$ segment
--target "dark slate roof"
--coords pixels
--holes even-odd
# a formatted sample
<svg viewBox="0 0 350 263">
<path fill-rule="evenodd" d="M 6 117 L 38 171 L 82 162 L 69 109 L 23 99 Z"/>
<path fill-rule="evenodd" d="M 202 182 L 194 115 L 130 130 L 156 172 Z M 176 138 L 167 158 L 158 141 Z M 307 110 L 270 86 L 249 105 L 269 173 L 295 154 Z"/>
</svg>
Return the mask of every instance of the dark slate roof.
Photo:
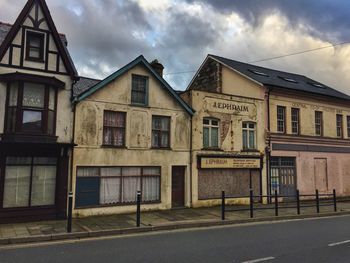
<svg viewBox="0 0 350 263">
<path fill-rule="evenodd" d="M 350 96 L 349 96 L 326 85 L 302 75 L 285 72 L 276 70 L 253 65 L 217 56 L 213 55 L 207 55 L 248 77 L 264 85 L 293 90 L 307 92 L 327 96 L 348 100 L 350 100 Z"/>
<path fill-rule="evenodd" d="M 73 97 L 77 97 L 78 96 L 89 89 L 94 86 L 101 81 L 101 80 L 84 77 L 79 77 L 79 80 L 74 84 L 73 89 Z"/>
<path fill-rule="evenodd" d="M 1 46 L 12 26 L 11 24 L 0 22 L 0 46 Z M 64 48 L 71 65 L 72 65 L 74 71 L 77 72 L 71 56 L 68 50 L 67 46 L 68 44 L 66 36 L 63 34 L 59 34 L 59 36 L 63 44 L 63 46 Z"/>
</svg>

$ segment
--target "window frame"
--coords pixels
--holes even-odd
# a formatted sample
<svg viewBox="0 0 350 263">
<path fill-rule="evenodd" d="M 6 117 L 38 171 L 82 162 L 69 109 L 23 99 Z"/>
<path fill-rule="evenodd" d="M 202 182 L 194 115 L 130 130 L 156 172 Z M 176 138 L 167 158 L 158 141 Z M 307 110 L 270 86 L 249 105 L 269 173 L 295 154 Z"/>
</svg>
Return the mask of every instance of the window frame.
<svg viewBox="0 0 350 263">
<path fill-rule="evenodd" d="M 257 127 L 256 122 L 247 121 L 243 121 L 245 122 L 242 122 L 242 145 L 243 151 L 256 150 L 257 150 Z M 250 144 L 250 132 L 253 131 L 254 133 L 254 147 L 251 147 Z M 247 133 L 247 148 L 244 144 L 244 131 L 248 132 Z M 251 124 L 255 125 L 253 129 L 248 126 Z M 247 127 L 245 128 L 244 126 L 246 123 Z"/>
<path fill-rule="evenodd" d="M 44 58 L 45 42 L 45 37 L 47 37 L 45 33 L 34 31 L 26 30 L 26 60 L 30 61 L 39 62 L 44 62 Z M 37 47 L 30 46 L 30 37 L 38 37 L 39 39 L 39 44 L 40 44 L 39 48 Z M 38 49 L 39 53 L 39 57 L 34 57 L 30 56 L 30 49 L 33 48 Z"/>
<path fill-rule="evenodd" d="M 171 149 L 171 118 L 170 116 L 158 115 L 152 115 L 152 119 L 151 128 L 152 128 L 151 133 L 151 148 L 154 149 Z M 169 123 L 167 131 L 165 130 L 154 129 L 153 126 L 153 119 L 155 118 L 164 118 L 168 119 L 168 123 Z M 163 132 L 164 134 L 166 131 L 168 134 L 168 145 L 166 146 L 161 146 L 162 136 Z M 153 134 L 154 132 L 158 133 L 158 146 L 153 145 Z"/>
<path fill-rule="evenodd" d="M 341 114 L 336 114 L 336 132 L 337 138 L 344 138 L 343 123 L 343 115 Z M 340 125 L 340 126 L 338 125 L 339 123 Z M 340 117 L 340 122 L 339 120 Z"/>
<path fill-rule="evenodd" d="M 323 137 L 324 133 L 323 116 L 323 112 L 321 111 L 315 111 L 314 117 L 315 125 L 315 136 Z M 317 121 L 317 114 L 320 114 L 320 123 L 315 122 Z M 318 126 L 319 124 L 320 134 L 317 133 L 317 132 Z"/>
<path fill-rule="evenodd" d="M 148 103 L 149 85 L 149 77 L 147 76 L 142 75 L 138 74 L 132 74 L 131 77 L 131 95 L 130 99 L 131 105 L 138 106 L 148 106 L 149 102 Z M 144 103 L 140 102 L 133 101 L 133 93 L 136 92 L 141 93 L 140 91 L 136 90 L 134 90 L 134 79 L 136 78 L 141 78 L 145 80 L 145 89 L 143 93 L 144 93 Z"/>
<path fill-rule="evenodd" d="M 27 81 L 12 81 L 7 83 L 6 98 L 5 107 L 4 130 L 4 134 L 21 135 L 37 135 L 50 136 L 55 137 L 56 135 L 57 115 L 58 95 L 58 88 L 51 85 L 45 84 L 39 82 Z M 26 106 L 23 106 L 23 98 L 25 83 L 30 83 L 44 86 L 44 104 L 43 108 L 39 108 Z M 41 130 L 37 131 L 23 130 L 23 112 L 26 110 L 36 110 L 42 112 L 41 125 Z M 9 106 L 11 87 L 13 83 L 18 83 L 17 92 L 17 101 L 16 106 Z M 8 126 L 9 108 L 16 108 L 14 127 L 10 131 Z M 54 110 L 50 109 L 50 89 L 54 89 Z M 52 129 L 51 135 L 49 132 L 49 111 L 53 112 Z"/>
<path fill-rule="evenodd" d="M 349 140 L 350 138 L 350 116 L 347 116 L 347 134 Z"/>
<path fill-rule="evenodd" d="M 291 108 L 291 133 L 295 135 L 300 135 L 300 109 L 298 108 Z M 295 123 L 296 125 L 297 132 L 296 130 L 296 132 L 293 130 L 295 127 Z M 293 120 L 293 117 L 296 117 L 297 119 L 298 120 Z M 296 114 L 296 115 L 293 114 L 297 113 Z"/>
<path fill-rule="evenodd" d="M 202 126 L 203 124 L 202 130 L 202 134 L 203 138 L 202 141 L 203 149 L 220 149 L 220 120 L 216 118 L 208 117 L 204 117 L 202 120 Z M 213 146 L 211 145 L 212 131 L 213 128 L 217 128 L 218 129 L 217 136 L 217 146 Z M 204 143 L 204 128 L 208 128 L 209 130 L 209 135 L 208 133 L 209 139 L 209 144 L 207 147 Z M 204 121 L 207 120 L 209 121 L 209 124 L 205 124 Z M 213 125 L 212 122 L 215 121 L 217 122 L 217 125 Z"/>
<path fill-rule="evenodd" d="M 102 145 L 107 147 L 122 148 L 126 147 L 126 135 L 127 117 L 127 113 L 122 111 L 116 111 L 108 110 L 104 110 L 103 117 L 103 132 Z M 123 141 L 122 145 L 117 145 L 113 144 L 113 142 L 110 144 L 106 143 L 105 139 L 105 135 L 107 127 L 109 129 L 122 130 L 123 140 Z M 106 112 L 113 113 L 117 114 L 116 115 L 115 118 L 119 114 L 123 115 L 124 119 L 124 127 L 112 126 L 105 125 L 104 119 L 105 121 L 105 116 Z M 112 139 L 111 141 L 113 141 Z"/>
<path fill-rule="evenodd" d="M 123 177 L 129 178 L 133 178 L 137 177 L 140 178 L 141 203 L 142 204 L 158 204 L 162 202 L 162 195 L 161 197 L 162 189 L 162 166 L 77 166 L 76 170 L 77 170 L 76 176 L 78 181 L 78 178 L 98 178 L 98 184 L 99 204 L 95 205 L 78 206 L 76 202 L 77 202 L 77 191 L 75 194 L 76 196 L 75 201 L 75 205 L 76 209 L 96 208 L 101 207 L 126 206 L 136 204 L 136 200 L 131 202 L 127 202 L 123 201 Z M 100 188 L 101 184 L 103 178 L 120 178 L 119 195 L 119 202 L 101 204 L 101 200 L 100 196 L 101 192 Z M 158 196 L 158 200 L 150 201 L 143 201 L 143 195 L 142 191 L 143 187 L 143 179 L 148 177 L 155 177 L 159 178 Z M 98 169 L 98 175 L 85 177 L 83 176 L 78 176 L 78 168 L 89 168 Z M 117 168 L 121 169 L 120 175 L 112 176 L 102 176 L 100 170 L 104 168 Z M 140 175 L 123 175 L 123 170 L 128 168 L 140 168 L 141 170 Z M 144 173 L 144 169 L 148 168 L 159 168 L 159 175 L 148 175 Z M 78 182 L 76 185 L 76 190 L 77 188 Z"/>
<path fill-rule="evenodd" d="M 287 130 L 286 121 L 286 108 L 285 106 L 281 106 L 277 105 L 276 115 L 277 119 L 277 125 L 276 129 L 278 133 L 285 134 L 286 134 Z M 283 119 L 278 118 L 280 117 L 279 114 L 279 110 L 283 110 Z M 280 124 L 283 124 L 283 131 L 279 130 Z"/>
</svg>

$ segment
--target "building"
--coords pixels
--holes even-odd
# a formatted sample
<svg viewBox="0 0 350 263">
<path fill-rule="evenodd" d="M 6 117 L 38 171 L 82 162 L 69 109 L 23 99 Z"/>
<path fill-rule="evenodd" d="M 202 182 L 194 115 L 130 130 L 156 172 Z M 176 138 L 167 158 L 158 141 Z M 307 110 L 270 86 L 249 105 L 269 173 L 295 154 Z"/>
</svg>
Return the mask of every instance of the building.
<svg viewBox="0 0 350 263">
<path fill-rule="evenodd" d="M 191 201 L 190 190 L 191 178 L 190 174 L 191 118 L 193 111 L 166 82 L 162 77 L 163 66 L 156 61 L 149 64 L 143 56 L 140 56 L 105 79 L 101 81 L 82 78 L 75 86 L 76 91 L 75 104 L 75 125 L 74 140 L 77 145 L 74 150 L 73 163 L 73 189 L 75 190 L 74 215 L 78 217 L 94 215 L 119 213 L 135 211 L 136 194 L 138 190 L 142 190 L 142 210 L 159 209 L 168 209 L 174 207 L 190 206 Z"/>
<path fill-rule="evenodd" d="M 217 151 L 206 153 L 216 157 L 220 154 L 238 155 L 244 153 L 244 145 L 249 145 L 246 133 L 255 132 L 257 140 L 256 148 L 260 154 L 266 156 L 264 167 L 262 182 L 262 193 L 277 193 L 284 195 L 294 195 L 298 188 L 301 194 L 313 194 L 317 188 L 322 193 L 329 193 L 335 188 L 338 195 L 346 196 L 350 194 L 350 97 L 321 83 L 304 76 L 256 66 L 209 54 L 183 96 L 196 111 L 193 120 L 193 154 L 194 158 L 193 169 L 194 181 L 198 180 L 199 184 L 198 190 L 200 199 L 201 181 L 210 182 L 207 177 L 215 178 L 220 172 L 207 170 L 203 173 L 203 166 L 214 166 L 228 169 L 228 165 L 235 166 L 235 161 L 220 161 L 216 158 L 212 161 L 206 158 L 204 163 L 201 156 L 204 152 L 198 152 L 203 137 L 204 150 L 211 150 L 204 146 L 208 143 L 206 137 L 207 129 L 217 129 L 214 134 L 219 133 L 219 142 L 209 146 L 218 147 Z M 238 116 L 249 112 L 249 107 L 238 103 L 246 102 L 255 100 L 259 102 L 257 108 L 258 115 L 251 119 Z M 242 181 L 233 181 L 244 190 L 227 191 L 234 194 L 246 193 L 247 183 L 242 185 Z M 218 198 L 220 188 L 228 190 L 225 184 L 230 181 L 226 178 L 218 186 L 215 192 Z M 227 102 L 217 101 L 217 94 L 226 94 Z M 252 123 L 252 131 L 240 123 L 247 121 Z M 231 118 L 219 115 L 215 112 L 221 112 L 232 113 Z M 202 183 L 208 188 L 213 188 L 212 183 Z M 234 124 L 232 129 L 229 124 L 232 119 Z M 215 95 L 215 99 L 207 100 Z M 235 146 L 230 148 L 230 143 Z M 225 170 L 227 174 L 232 173 Z"/>
<path fill-rule="evenodd" d="M 265 90 L 259 83 L 247 79 L 214 56 L 209 55 L 202 64 L 186 90 L 181 96 L 195 111 L 192 121 L 192 180 L 193 206 L 207 206 L 220 204 L 221 192 L 225 189 L 226 195 L 235 196 L 249 195 L 250 188 L 257 195 L 266 194 L 266 171 L 264 167 L 265 159 L 266 137 L 265 120 L 267 119 L 265 99 Z M 243 199 L 231 201 L 248 201 Z"/>
<path fill-rule="evenodd" d="M 67 208 L 67 191 L 69 180 L 69 157 L 72 147 L 72 119 L 71 94 L 72 84 L 77 78 L 77 73 L 67 50 L 67 41 L 64 35 L 58 33 L 47 6 L 44 0 L 29 0 L 23 9 L 13 25 L 0 23 L 0 191 L 0 221 L 31 220 L 38 219 L 65 218 Z"/>
</svg>

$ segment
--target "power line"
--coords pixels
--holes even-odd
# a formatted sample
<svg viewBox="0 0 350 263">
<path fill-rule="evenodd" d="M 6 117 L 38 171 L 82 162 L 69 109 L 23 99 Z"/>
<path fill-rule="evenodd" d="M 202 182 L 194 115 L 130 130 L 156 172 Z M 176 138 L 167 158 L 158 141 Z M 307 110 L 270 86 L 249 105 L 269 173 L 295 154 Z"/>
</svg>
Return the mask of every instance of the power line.
<svg viewBox="0 0 350 263">
<path fill-rule="evenodd" d="M 277 56 L 263 59 L 252 61 L 246 62 L 249 63 L 256 63 L 268 61 L 282 58 L 291 56 L 298 55 L 311 52 L 320 50 L 333 47 L 339 46 L 347 44 L 350 44 L 350 41 L 345 41 L 347 42 L 336 43 L 338 44 L 333 44 L 317 48 L 301 51 L 284 55 Z M 191 73 L 198 71 L 196 70 L 190 70 L 188 71 L 174 72 L 163 74 L 166 75 L 173 75 Z"/>
</svg>

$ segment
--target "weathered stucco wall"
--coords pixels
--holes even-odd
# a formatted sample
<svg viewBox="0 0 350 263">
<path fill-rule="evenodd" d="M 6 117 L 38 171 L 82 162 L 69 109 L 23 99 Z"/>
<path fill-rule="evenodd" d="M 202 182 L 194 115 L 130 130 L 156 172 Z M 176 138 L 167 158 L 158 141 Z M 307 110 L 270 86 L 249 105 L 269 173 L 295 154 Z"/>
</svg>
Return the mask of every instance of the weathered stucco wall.
<svg viewBox="0 0 350 263">
<path fill-rule="evenodd" d="M 73 189 L 75 189 L 76 167 L 83 166 L 161 166 L 161 203 L 141 205 L 143 210 L 158 209 L 171 209 L 171 176 L 172 166 L 186 166 L 185 177 L 185 205 L 190 206 L 189 186 L 190 176 L 189 166 L 190 160 L 190 117 L 175 100 L 143 66 L 136 66 L 106 86 L 90 96 L 83 101 L 77 104 L 76 113 L 75 143 L 79 145 L 74 149 L 74 182 Z M 103 110 L 109 110 L 126 112 L 126 147 L 122 149 L 102 147 L 103 125 Z M 151 149 L 152 115 L 171 116 L 170 149 Z M 132 74 L 137 74 L 149 77 L 149 102 L 147 107 L 140 107 L 131 105 L 131 84 Z M 84 209 L 75 209 L 74 214 L 78 217 L 101 214 L 123 213 L 135 211 L 135 205 L 127 206 L 113 206 Z"/>
</svg>

